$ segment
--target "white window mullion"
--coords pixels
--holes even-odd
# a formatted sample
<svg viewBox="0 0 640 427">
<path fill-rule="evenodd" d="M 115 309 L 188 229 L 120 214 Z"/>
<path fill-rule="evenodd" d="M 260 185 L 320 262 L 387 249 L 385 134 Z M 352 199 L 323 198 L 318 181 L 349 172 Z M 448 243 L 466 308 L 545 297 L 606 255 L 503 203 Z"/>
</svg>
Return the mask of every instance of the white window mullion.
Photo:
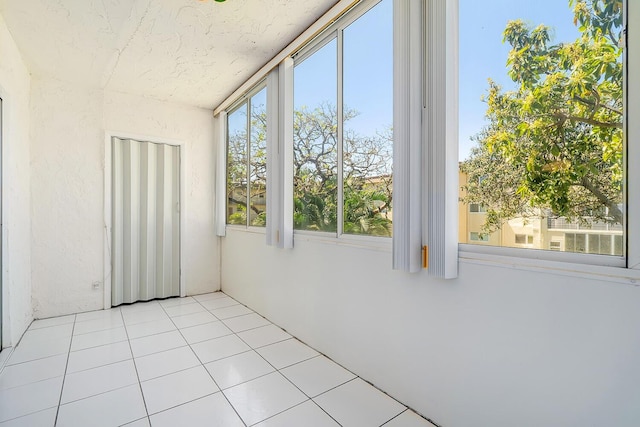
<svg viewBox="0 0 640 427">
<path fill-rule="evenodd" d="M 215 228 L 217 236 L 225 236 L 226 232 L 226 224 L 227 190 L 226 186 L 227 182 L 227 145 L 226 141 L 227 127 L 227 112 L 223 111 L 214 118 L 216 153 L 216 161 L 215 186 L 216 190 L 215 205 Z"/>
<path fill-rule="evenodd" d="M 267 162 L 266 173 L 267 177 L 266 204 L 266 244 L 272 246 L 279 246 L 282 191 L 282 185 L 279 178 L 280 163 L 279 138 L 279 118 L 278 114 L 279 92 L 279 68 L 274 68 L 267 77 L 267 104 L 266 108 L 267 122 Z"/>
<path fill-rule="evenodd" d="M 637 77 L 640 72 L 640 26 L 636 24 L 640 21 L 640 2 L 628 0 L 627 5 L 626 28 L 627 44 L 625 53 L 627 64 L 627 69 L 625 75 L 626 86 L 624 107 L 627 113 L 625 116 L 627 156 L 626 161 L 627 205 L 627 214 L 625 218 L 627 223 L 627 268 L 640 269 L 640 170 L 628 166 L 638 163 L 640 156 L 640 103 L 636 101 L 640 93 L 640 81 Z"/>
<path fill-rule="evenodd" d="M 251 97 L 247 97 L 246 106 L 246 154 L 246 202 L 246 215 L 245 226 L 248 227 L 251 225 L 251 143 L 252 145 L 251 136 Z"/>
<path fill-rule="evenodd" d="M 344 104 L 343 97 L 344 93 L 343 88 L 343 66 L 344 62 L 343 51 L 343 30 L 337 31 L 337 184 L 337 237 L 341 236 L 344 231 L 344 184 L 343 180 L 344 174 L 344 148 L 343 144 L 344 138 Z"/>
</svg>

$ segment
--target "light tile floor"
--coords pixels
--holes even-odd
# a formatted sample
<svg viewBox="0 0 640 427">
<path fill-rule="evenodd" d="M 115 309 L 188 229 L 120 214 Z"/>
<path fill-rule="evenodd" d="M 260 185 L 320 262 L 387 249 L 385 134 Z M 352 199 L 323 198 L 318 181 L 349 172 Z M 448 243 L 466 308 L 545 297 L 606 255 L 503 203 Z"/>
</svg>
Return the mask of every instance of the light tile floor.
<svg viewBox="0 0 640 427">
<path fill-rule="evenodd" d="M 34 321 L 9 359 L 0 376 L 0 427 L 17 426 L 192 426 L 353 426 L 424 427 L 433 425 L 396 401 L 223 293 L 218 292 L 198 296 L 140 303 L 106 310 Z"/>
</svg>

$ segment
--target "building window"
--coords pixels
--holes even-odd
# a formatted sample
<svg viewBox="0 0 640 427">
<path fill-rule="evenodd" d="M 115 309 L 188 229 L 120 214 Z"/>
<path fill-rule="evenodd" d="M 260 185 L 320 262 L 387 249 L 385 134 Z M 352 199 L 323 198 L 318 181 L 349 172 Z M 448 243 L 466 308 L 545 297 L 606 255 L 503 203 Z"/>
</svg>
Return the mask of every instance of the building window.
<svg viewBox="0 0 640 427">
<path fill-rule="evenodd" d="M 474 232 L 470 232 L 469 235 L 469 240 L 471 241 L 484 242 L 488 242 L 489 240 L 489 235 L 484 233 Z"/>
<path fill-rule="evenodd" d="M 262 87 L 229 112 L 227 120 L 227 224 L 264 227 L 266 223 L 266 204 L 265 200 L 266 188 L 266 88 Z"/>
<path fill-rule="evenodd" d="M 549 250 L 556 251 L 560 251 L 561 249 L 561 242 L 559 241 L 551 241 L 549 244 Z"/>
<path fill-rule="evenodd" d="M 515 236 L 515 243 L 525 245 L 525 244 L 530 245 L 534 244 L 533 243 L 533 235 L 517 234 Z"/>
<path fill-rule="evenodd" d="M 483 230 L 507 232 L 514 222 L 527 224 L 543 233 L 536 242 L 513 229 L 516 244 L 527 244 L 539 249 L 561 250 L 562 245 L 542 246 L 554 238 L 565 238 L 563 251 L 624 256 L 624 208 L 623 127 L 625 111 L 623 100 L 623 0 L 552 2 L 542 8 L 535 2 L 518 2 L 505 8 L 505 2 L 460 0 L 460 88 L 459 111 L 461 200 L 472 213 L 486 208 L 483 224 L 477 224 L 461 215 L 461 229 L 481 226 Z M 564 230 L 585 230 L 585 233 L 564 233 Z M 544 227 L 551 219 L 554 227 Z M 505 239 L 496 239 L 495 244 L 501 244 Z"/>
<path fill-rule="evenodd" d="M 574 252 L 608 255 L 613 255 L 622 256 L 622 234 L 601 233 L 593 232 L 591 233 L 565 233 L 565 246 L 569 246 Z"/>
<path fill-rule="evenodd" d="M 348 234 L 392 236 L 392 152 L 393 88 L 392 25 L 391 0 L 383 0 L 356 19 L 349 14 L 319 42 L 306 48 L 295 58 L 294 79 L 294 140 L 293 145 L 294 229 L 329 232 L 337 235 Z"/>
<path fill-rule="evenodd" d="M 483 205 L 476 203 L 473 203 L 469 204 L 469 212 L 474 213 L 486 213 L 486 209 Z"/>
</svg>

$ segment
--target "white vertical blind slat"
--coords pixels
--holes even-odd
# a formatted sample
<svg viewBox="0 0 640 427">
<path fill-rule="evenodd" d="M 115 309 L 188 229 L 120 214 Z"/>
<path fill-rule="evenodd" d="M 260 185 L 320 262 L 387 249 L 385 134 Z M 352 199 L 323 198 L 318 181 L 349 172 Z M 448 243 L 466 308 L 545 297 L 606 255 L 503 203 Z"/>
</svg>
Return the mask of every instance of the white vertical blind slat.
<svg viewBox="0 0 640 427">
<path fill-rule="evenodd" d="M 423 0 L 394 0 L 394 25 L 394 152 L 393 171 L 394 175 L 393 268 L 401 271 L 416 272 L 422 268 L 421 248 L 422 242 L 422 145 L 423 76 L 422 71 L 423 52 L 421 23 Z"/>
<path fill-rule="evenodd" d="M 282 248 L 292 249 L 294 244 L 293 217 L 294 208 L 293 203 L 294 196 L 293 191 L 293 138 L 294 115 L 293 94 L 294 84 L 293 80 L 294 60 L 289 57 L 283 60 L 279 67 L 279 112 L 278 116 L 280 121 L 279 135 L 280 167 L 278 168 L 280 179 L 282 196 L 281 209 L 281 234 Z"/>
<path fill-rule="evenodd" d="M 280 208 L 282 197 L 282 187 L 279 174 L 280 168 L 279 131 L 278 109 L 279 99 L 279 70 L 276 68 L 271 71 L 267 77 L 267 164 L 266 171 L 267 175 L 266 208 L 266 245 L 280 247 L 281 243 L 280 236 L 281 223 L 280 222 Z"/>
<path fill-rule="evenodd" d="M 458 261 L 458 120 L 457 100 L 458 96 L 458 78 L 457 1 L 429 0 L 425 20 L 427 52 L 426 70 L 427 98 L 428 110 L 424 133 L 427 155 L 425 159 L 426 183 L 426 233 L 425 240 L 430 248 L 428 272 L 430 276 L 449 279 L 457 277 Z"/>
<path fill-rule="evenodd" d="M 281 248 L 293 248 L 293 242 L 293 99 L 293 62 L 292 58 L 287 58 L 275 69 L 268 75 L 267 82 L 267 214 L 266 240 L 267 244 Z"/>
</svg>

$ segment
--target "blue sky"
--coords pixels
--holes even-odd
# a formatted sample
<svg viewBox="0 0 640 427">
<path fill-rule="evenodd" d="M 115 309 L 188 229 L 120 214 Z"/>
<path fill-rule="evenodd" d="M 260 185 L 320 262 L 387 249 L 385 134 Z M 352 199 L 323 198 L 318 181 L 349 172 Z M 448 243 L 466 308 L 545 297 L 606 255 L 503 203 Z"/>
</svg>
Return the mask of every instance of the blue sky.
<svg viewBox="0 0 640 427">
<path fill-rule="evenodd" d="M 509 20 L 522 19 L 533 27 L 542 24 L 552 27 L 552 42 L 574 41 L 580 35 L 573 23 L 573 16 L 567 0 L 460 0 L 460 124 L 459 128 L 460 160 L 466 158 L 473 143 L 470 138 L 481 130 L 485 123 L 484 117 L 486 106 L 480 99 L 487 89 L 489 77 L 507 89 L 515 87 L 507 75 L 506 64 L 509 46 L 502 43 L 502 33 Z M 360 112 L 359 116 L 349 122 L 348 126 L 362 134 L 372 135 L 392 124 L 392 0 L 383 0 L 380 4 L 348 27 L 344 33 L 344 104 Z M 337 43 L 333 40 L 303 62 L 296 65 L 294 95 L 295 109 L 303 105 L 312 108 L 324 101 L 336 104 Z"/>
<path fill-rule="evenodd" d="M 374 135 L 376 130 L 382 130 L 391 126 L 393 119 L 392 105 L 393 101 L 392 88 L 392 0 L 384 0 L 344 30 L 344 88 L 343 95 L 345 105 L 360 112 L 359 116 L 349 121 L 348 127 L 366 135 Z M 294 108 L 298 109 L 304 105 L 311 109 L 325 100 L 336 105 L 337 93 L 336 73 L 337 67 L 337 43 L 334 39 L 311 56 L 296 66 L 294 72 Z"/>
<path fill-rule="evenodd" d="M 552 42 L 562 42 L 573 41 L 580 35 L 573 23 L 573 16 L 567 0 L 489 0 L 485 1 L 471 0 L 460 0 L 460 75 L 459 155 L 460 161 L 467 157 L 473 144 L 469 139 L 483 127 L 486 106 L 481 100 L 481 96 L 486 93 L 488 77 L 501 84 L 506 90 L 514 88 L 513 82 L 507 77 L 506 62 L 510 45 L 502 43 L 502 34 L 509 20 L 520 19 L 534 27 L 540 24 L 544 24 L 553 28 Z"/>
</svg>

